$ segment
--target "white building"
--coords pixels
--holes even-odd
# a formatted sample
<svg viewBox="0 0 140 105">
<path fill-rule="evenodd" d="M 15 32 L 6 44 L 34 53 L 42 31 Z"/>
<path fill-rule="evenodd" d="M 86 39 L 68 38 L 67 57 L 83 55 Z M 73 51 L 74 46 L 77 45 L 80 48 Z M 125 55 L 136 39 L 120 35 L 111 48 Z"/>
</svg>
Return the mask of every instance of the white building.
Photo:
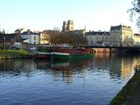
<svg viewBox="0 0 140 105">
<path fill-rule="evenodd" d="M 140 46 L 140 34 L 134 34 L 134 39 L 133 37 L 134 41 L 134 46 Z"/>
<path fill-rule="evenodd" d="M 88 45 L 91 46 L 109 46 L 110 44 L 110 33 L 109 32 L 101 31 L 92 31 L 90 32 L 86 32 L 86 36 L 88 41 Z"/>
<path fill-rule="evenodd" d="M 116 26 L 111 26 L 110 31 L 110 40 L 111 46 L 133 46 L 134 41 L 133 38 L 134 34 L 133 36 L 133 32 L 130 26 L 120 25 Z"/>
<path fill-rule="evenodd" d="M 26 39 L 24 42 L 31 44 L 36 45 L 40 43 L 40 37 L 39 33 L 33 33 L 32 31 L 28 30 L 26 31 L 22 33 L 21 32 L 21 37 L 24 39 Z"/>
</svg>

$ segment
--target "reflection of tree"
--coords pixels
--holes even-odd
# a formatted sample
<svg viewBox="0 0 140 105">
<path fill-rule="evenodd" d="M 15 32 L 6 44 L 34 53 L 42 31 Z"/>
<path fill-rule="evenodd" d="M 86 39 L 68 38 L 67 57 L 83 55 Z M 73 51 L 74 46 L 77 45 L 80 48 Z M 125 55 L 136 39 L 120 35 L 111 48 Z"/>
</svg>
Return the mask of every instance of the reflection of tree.
<svg viewBox="0 0 140 105">
<path fill-rule="evenodd" d="M 74 74 L 77 72 L 79 73 L 82 72 L 82 74 L 85 69 L 87 70 L 87 69 L 91 62 L 91 59 L 84 59 L 82 60 L 76 60 L 76 61 L 62 62 L 64 63 L 60 62 L 62 63 L 59 62 L 55 64 L 52 64 L 51 69 L 54 71 L 52 71 L 55 78 L 57 79 L 57 77 L 62 76 L 65 81 L 67 81 L 67 83 L 68 83 L 72 82 Z"/>
<path fill-rule="evenodd" d="M 89 66 L 92 60 L 93 59 L 81 59 L 83 60 L 69 61 L 58 61 L 60 60 L 52 62 L 44 60 L 37 60 L 35 61 L 37 66 L 37 69 L 42 70 L 46 72 L 46 74 L 51 73 L 56 81 L 58 79 L 60 78 L 63 78 L 67 83 L 71 83 L 73 80 L 73 75 L 74 77 L 75 73 L 79 73 L 82 72 L 82 74 L 85 69 L 86 71 Z"/>
<path fill-rule="evenodd" d="M 16 59 L 10 59 L 8 60 L 0 60 L 0 73 L 3 75 L 9 74 L 11 76 L 19 76 L 23 73 L 26 73 L 28 75 L 25 75 L 29 77 L 32 70 L 34 70 L 33 67 L 34 66 L 30 60 L 26 60 Z"/>
</svg>

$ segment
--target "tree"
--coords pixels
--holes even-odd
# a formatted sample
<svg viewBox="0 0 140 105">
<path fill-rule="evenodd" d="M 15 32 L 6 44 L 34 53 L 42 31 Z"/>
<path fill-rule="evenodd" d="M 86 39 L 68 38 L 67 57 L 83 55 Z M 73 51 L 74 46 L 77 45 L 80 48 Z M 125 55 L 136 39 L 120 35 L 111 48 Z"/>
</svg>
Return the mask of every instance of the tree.
<svg viewBox="0 0 140 105">
<path fill-rule="evenodd" d="M 130 18 L 132 22 L 134 18 L 135 20 L 137 25 L 140 30 L 140 0 L 133 0 L 132 3 L 133 7 L 128 10 L 129 14 L 130 12 Z"/>
<path fill-rule="evenodd" d="M 52 37 L 52 43 L 55 44 L 68 44 L 72 46 L 87 46 L 87 41 L 86 37 L 79 33 L 71 32 L 60 32 L 56 34 L 50 37 Z"/>
</svg>

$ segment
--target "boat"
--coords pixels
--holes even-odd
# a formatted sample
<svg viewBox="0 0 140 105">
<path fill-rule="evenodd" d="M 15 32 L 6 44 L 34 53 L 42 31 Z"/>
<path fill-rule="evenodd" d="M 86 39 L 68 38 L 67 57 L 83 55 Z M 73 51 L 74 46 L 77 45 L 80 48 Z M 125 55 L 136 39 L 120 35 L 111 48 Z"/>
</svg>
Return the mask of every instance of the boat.
<svg viewBox="0 0 140 105">
<path fill-rule="evenodd" d="M 41 59 L 50 59 L 51 57 L 51 50 L 49 46 L 45 46 L 41 45 L 43 46 L 38 46 L 37 50 L 34 56 L 34 58 Z"/>
<path fill-rule="evenodd" d="M 93 57 L 93 54 L 94 52 L 91 48 L 77 47 L 74 48 L 70 46 L 44 46 L 42 45 L 38 47 L 37 50 L 36 55 L 35 53 L 34 58 L 42 59 L 57 60 L 74 60 L 79 59 L 77 60 L 82 59 L 83 59 L 91 57 Z"/>
<path fill-rule="evenodd" d="M 82 59 L 92 57 L 94 52 L 93 51 L 93 50 L 89 48 L 79 47 L 75 48 L 67 47 L 57 47 L 52 49 L 52 54 L 51 52 L 52 57 L 54 60 L 58 59 L 69 60 L 78 59 Z"/>
</svg>

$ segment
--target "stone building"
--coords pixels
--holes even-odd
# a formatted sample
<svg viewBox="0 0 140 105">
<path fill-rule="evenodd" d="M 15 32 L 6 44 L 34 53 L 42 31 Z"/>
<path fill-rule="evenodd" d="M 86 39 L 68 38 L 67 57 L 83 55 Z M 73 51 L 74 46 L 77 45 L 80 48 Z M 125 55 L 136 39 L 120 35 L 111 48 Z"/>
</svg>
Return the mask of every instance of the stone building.
<svg viewBox="0 0 140 105">
<path fill-rule="evenodd" d="M 63 22 L 62 31 L 73 31 L 74 29 L 74 21 L 72 20 L 67 20 L 69 21 L 65 21 Z"/>
<path fill-rule="evenodd" d="M 120 25 L 116 26 L 111 26 L 110 31 L 110 42 L 111 46 L 133 46 L 134 41 L 133 38 L 134 37 L 133 32 L 130 26 Z"/>
<path fill-rule="evenodd" d="M 110 44 L 110 33 L 105 31 L 89 31 L 91 32 L 86 32 L 86 34 L 85 34 L 87 38 L 88 42 L 88 45 L 91 46 L 109 46 Z"/>
<path fill-rule="evenodd" d="M 134 46 L 140 46 L 140 34 L 136 33 L 138 34 L 134 34 L 134 39 L 133 37 L 134 41 Z"/>
</svg>

